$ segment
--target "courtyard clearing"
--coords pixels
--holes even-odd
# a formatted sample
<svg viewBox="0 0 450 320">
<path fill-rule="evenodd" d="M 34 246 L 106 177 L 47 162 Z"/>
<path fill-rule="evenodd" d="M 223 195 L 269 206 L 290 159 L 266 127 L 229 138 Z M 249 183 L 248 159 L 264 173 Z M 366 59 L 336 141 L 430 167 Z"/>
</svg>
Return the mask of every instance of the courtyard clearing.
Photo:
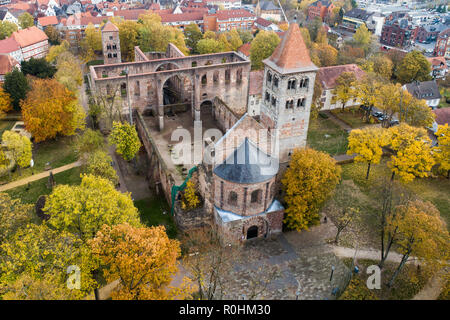
<svg viewBox="0 0 450 320">
<path fill-rule="evenodd" d="M 333 156 L 343 154 L 345 154 L 347 150 L 348 140 L 347 142 L 348 133 L 330 119 L 328 118 L 324 118 L 319 115 L 318 118 L 310 121 L 309 126 L 307 140 L 307 145 L 312 148 L 316 150 L 326 152 Z"/>
</svg>

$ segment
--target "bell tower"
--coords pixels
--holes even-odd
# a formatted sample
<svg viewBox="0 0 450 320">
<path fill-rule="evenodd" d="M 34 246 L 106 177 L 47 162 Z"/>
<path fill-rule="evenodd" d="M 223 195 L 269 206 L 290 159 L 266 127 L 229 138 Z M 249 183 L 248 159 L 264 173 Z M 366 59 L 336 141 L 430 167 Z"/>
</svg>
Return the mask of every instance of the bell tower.
<svg viewBox="0 0 450 320">
<path fill-rule="evenodd" d="M 293 149 L 306 146 L 306 142 L 315 78 L 318 68 L 312 63 L 306 46 L 303 40 L 299 27 L 296 23 L 292 23 L 279 44 L 271 56 L 263 61 L 265 66 L 262 92 L 261 115 L 261 121 L 265 127 L 269 129 L 271 133 L 278 135 L 279 155 L 280 164 L 288 162 Z"/>
<path fill-rule="evenodd" d="M 104 64 L 110 64 L 121 63 L 120 41 L 119 36 L 119 30 L 112 22 L 108 21 L 101 29 L 102 39 L 102 43 L 104 60 Z"/>
</svg>

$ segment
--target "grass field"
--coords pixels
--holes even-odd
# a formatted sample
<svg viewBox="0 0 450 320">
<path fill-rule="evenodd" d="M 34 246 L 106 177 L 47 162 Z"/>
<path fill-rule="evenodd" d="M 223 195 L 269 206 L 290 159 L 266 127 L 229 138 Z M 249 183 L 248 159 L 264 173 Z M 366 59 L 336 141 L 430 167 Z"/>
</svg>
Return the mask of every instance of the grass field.
<svg viewBox="0 0 450 320">
<path fill-rule="evenodd" d="M 432 202 L 439 210 L 441 215 L 447 223 L 447 228 L 450 228 L 450 180 L 442 177 L 435 178 L 417 178 L 409 183 L 404 183 L 403 186 L 423 200 Z M 343 170 L 342 175 L 343 179 L 351 179 L 359 186 L 361 191 L 369 197 L 373 198 L 374 192 L 374 185 L 383 178 L 389 178 L 391 174 L 390 170 L 387 166 L 388 159 L 384 158 L 379 165 L 372 165 L 369 180 L 364 179 L 367 168 L 367 164 L 361 163 L 353 163 L 342 165 Z"/>
<path fill-rule="evenodd" d="M 310 121 L 308 133 L 307 140 L 308 146 L 317 150 L 326 152 L 333 156 L 339 154 L 346 154 L 347 148 L 348 140 L 347 142 L 348 133 L 333 122 L 329 119 L 318 118 Z"/>
<path fill-rule="evenodd" d="M 166 202 L 164 198 L 158 198 L 148 198 L 137 200 L 134 202 L 140 213 L 142 222 L 147 226 L 151 226 L 164 225 L 167 233 L 170 238 L 175 238 L 177 235 L 177 230 L 170 212 L 170 209 Z"/>
<path fill-rule="evenodd" d="M 33 144 L 33 155 L 34 165 L 33 169 L 29 168 L 21 169 L 19 173 L 18 169 L 10 175 L 12 176 L 6 175 L 0 178 L 0 182 L 8 182 L 18 180 L 32 175 L 32 173 L 36 174 L 45 171 L 46 163 L 50 163 L 51 168 L 56 168 L 76 161 L 77 159 L 73 146 L 74 137 L 59 137 L 58 140 L 47 141 Z"/>
<path fill-rule="evenodd" d="M 12 189 L 5 191 L 13 198 L 20 198 L 23 203 L 36 203 L 36 202 L 40 195 L 47 195 L 51 193 L 51 189 L 47 188 L 48 177 L 29 183 L 29 185 L 25 185 Z M 76 167 L 54 175 L 56 184 L 68 184 L 70 185 L 79 184 L 81 181 L 80 175 L 81 171 L 81 167 Z"/>
<path fill-rule="evenodd" d="M 342 109 L 335 109 L 331 110 L 331 113 L 353 128 L 359 128 L 368 125 L 368 123 L 367 123 L 362 120 L 363 114 L 359 108 L 357 107 L 353 107 L 351 108 L 347 108 L 342 111 Z"/>
</svg>

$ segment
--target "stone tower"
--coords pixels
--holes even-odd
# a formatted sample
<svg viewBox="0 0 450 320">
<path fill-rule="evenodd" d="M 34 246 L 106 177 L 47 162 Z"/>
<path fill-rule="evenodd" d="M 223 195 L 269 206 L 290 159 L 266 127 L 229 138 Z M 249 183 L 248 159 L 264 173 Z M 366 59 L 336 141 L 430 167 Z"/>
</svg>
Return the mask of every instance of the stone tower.
<svg viewBox="0 0 450 320">
<path fill-rule="evenodd" d="M 318 68 L 312 63 L 306 46 L 304 42 L 298 24 L 292 23 L 282 40 L 269 58 L 263 61 L 265 66 L 262 93 L 261 114 L 260 118 L 265 127 L 269 129 L 272 134 L 278 134 L 279 150 L 279 157 L 280 163 L 288 162 L 293 149 L 306 146 L 306 142 L 315 78 Z"/>
<path fill-rule="evenodd" d="M 108 21 L 101 29 L 102 37 L 102 43 L 104 59 L 104 64 L 110 64 L 121 63 L 120 41 L 119 36 L 119 30 L 112 22 Z"/>
</svg>

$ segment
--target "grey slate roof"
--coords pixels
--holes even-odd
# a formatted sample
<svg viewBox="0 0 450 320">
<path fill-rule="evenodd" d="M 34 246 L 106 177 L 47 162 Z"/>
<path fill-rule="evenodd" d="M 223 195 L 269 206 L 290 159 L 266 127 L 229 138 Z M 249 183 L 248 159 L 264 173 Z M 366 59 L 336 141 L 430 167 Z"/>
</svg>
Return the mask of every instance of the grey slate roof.
<svg viewBox="0 0 450 320">
<path fill-rule="evenodd" d="M 0 10 L 0 19 L 2 22 L 5 17 L 8 11 L 6 10 Z"/>
<path fill-rule="evenodd" d="M 420 82 L 416 81 L 405 85 L 408 92 L 418 99 L 431 100 L 436 99 L 440 99 L 441 97 L 438 86 L 435 80 L 430 80 L 432 81 L 428 81 Z"/>
<path fill-rule="evenodd" d="M 280 10 L 280 8 L 274 5 L 275 4 L 271 1 L 260 1 L 260 6 L 261 10 Z"/>
<path fill-rule="evenodd" d="M 373 16 L 373 12 L 368 12 L 368 11 L 357 8 L 355 8 L 351 10 L 345 13 L 344 12 L 344 17 L 354 18 L 359 19 L 363 21 L 366 21 L 372 14 Z"/>
<path fill-rule="evenodd" d="M 269 180 L 278 173 L 278 160 L 263 152 L 246 137 L 242 144 L 221 164 L 214 169 L 214 174 L 227 181 L 245 184 L 257 183 Z"/>
</svg>

